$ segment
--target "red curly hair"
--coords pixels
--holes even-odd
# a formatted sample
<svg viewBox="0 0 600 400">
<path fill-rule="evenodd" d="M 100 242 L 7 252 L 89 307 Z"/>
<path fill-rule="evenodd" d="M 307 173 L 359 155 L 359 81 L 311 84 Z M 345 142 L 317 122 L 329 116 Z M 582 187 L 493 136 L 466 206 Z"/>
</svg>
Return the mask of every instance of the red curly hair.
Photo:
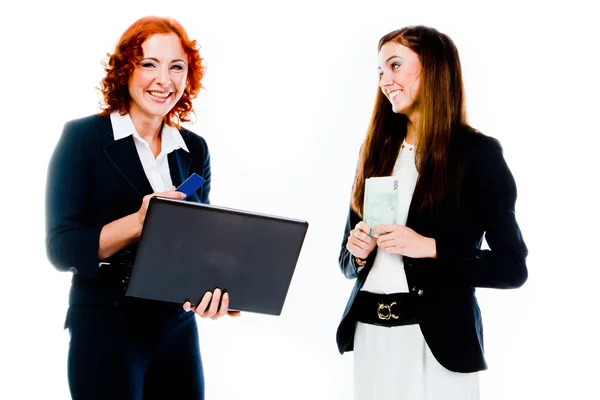
<svg viewBox="0 0 600 400">
<path fill-rule="evenodd" d="M 179 37 L 183 48 L 188 57 L 188 72 L 185 90 L 181 98 L 165 117 L 165 122 L 169 125 L 179 126 L 179 122 L 190 122 L 189 114 L 193 112 L 192 100 L 195 99 L 202 87 L 201 80 L 204 74 L 203 60 L 200 56 L 195 40 L 190 40 L 186 32 L 179 22 L 171 18 L 165 17 L 147 16 L 136 21 L 124 32 L 119 41 L 113 54 L 107 54 L 108 59 L 104 64 L 106 74 L 98 88 L 103 96 L 100 115 L 106 116 L 117 110 L 122 116 L 129 112 L 131 98 L 128 89 L 128 84 L 133 71 L 143 57 L 142 45 L 151 35 L 174 33 Z"/>
</svg>

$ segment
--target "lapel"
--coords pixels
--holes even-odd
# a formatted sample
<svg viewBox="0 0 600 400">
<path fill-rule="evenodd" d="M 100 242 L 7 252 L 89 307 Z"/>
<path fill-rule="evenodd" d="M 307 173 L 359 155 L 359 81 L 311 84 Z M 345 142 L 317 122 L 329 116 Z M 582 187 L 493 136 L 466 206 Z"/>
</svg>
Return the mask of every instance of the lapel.
<svg viewBox="0 0 600 400">
<path fill-rule="evenodd" d="M 192 157 L 184 149 L 178 149 L 168 154 L 168 160 L 171 177 L 173 185 L 177 187 L 190 176 L 191 171 Z M 200 189 L 186 199 L 186 201 L 201 202 L 198 192 L 202 189 Z"/>
<path fill-rule="evenodd" d="M 117 141 L 113 140 L 103 149 L 106 155 L 127 181 L 137 192 L 141 197 L 154 192 L 145 174 L 134 143 L 133 137 L 130 136 Z M 112 128 L 109 117 L 99 118 L 98 128 L 114 138 Z"/>
<path fill-rule="evenodd" d="M 427 236 L 432 234 L 433 226 L 433 218 L 431 213 L 424 213 L 419 211 L 416 202 L 413 197 L 410 204 L 406 224 L 406 226 L 412 229 L 416 232 L 423 236 Z"/>
<path fill-rule="evenodd" d="M 113 164 L 125 178 L 128 182 L 138 193 L 141 197 L 154 192 L 144 172 L 132 135 L 117 141 L 113 140 L 104 148 L 104 152 Z M 167 155 L 169 165 L 170 173 L 173 185 L 177 187 L 186 179 L 189 177 L 189 173 L 192 162 L 192 158 L 184 149 L 177 149 Z M 105 117 L 100 119 L 97 124 L 98 128 L 114 138 L 113 132 L 109 117 Z"/>
<path fill-rule="evenodd" d="M 177 188 L 184 181 L 189 177 L 192 160 L 191 156 L 184 150 L 180 148 L 168 154 L 168 161 L 170 173 L 173 185 Z"/>
<path fill-rule="evenodd" d="M 168 160 L 170 173 L 173 185 L 177 187 L 180 185 L 191 175 L 193 159 L 190 153 L 180 148 L 168 154 Z M 200 189 L 186 199 L 188 201 L 201 202 L 199 195 L 202 189 Z M 179 131 L 188 148 L 191 149 L 189 143 L 187 143 L 188 135 L 184 128 L 179 130 Z"/>
<path fill-rule="evenodd" d="M 410 202 L 409 211 L 407 217 L 406 226 L 409 227 L 414 230 L 417 217 L 417 212 L 415 203 L 414 199 L 414 195 Z"/>
</svg>

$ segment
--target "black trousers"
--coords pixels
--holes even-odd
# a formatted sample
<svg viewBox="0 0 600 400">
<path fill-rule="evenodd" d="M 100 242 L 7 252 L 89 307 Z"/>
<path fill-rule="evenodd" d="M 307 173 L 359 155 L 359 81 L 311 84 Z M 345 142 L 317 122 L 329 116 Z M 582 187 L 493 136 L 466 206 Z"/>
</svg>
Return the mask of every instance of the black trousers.
<svg viewBox="0 0 600 400">
<path fill-rule="evenodd" d="M 141 301 L 126 305 L 76 305 L 69 308 L 67 323 L 70 333 L 68 364 L 68 380 L 73 400 L 156 400 L 161 399 L 204 400 L 204 381 L 196 321 L 193 312 L 185 313 L 181 307 L 153 302 Z"/>
</svg>

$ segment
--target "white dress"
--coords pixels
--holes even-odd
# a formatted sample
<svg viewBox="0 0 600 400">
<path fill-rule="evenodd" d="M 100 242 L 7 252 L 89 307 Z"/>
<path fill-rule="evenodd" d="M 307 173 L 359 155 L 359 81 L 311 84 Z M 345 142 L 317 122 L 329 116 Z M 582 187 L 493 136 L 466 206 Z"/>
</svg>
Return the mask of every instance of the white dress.
<svg viewBox="0 0 600 400">
<path fill-rule="evenodd" d="M 450 371 L 440 365 L 431 352 L 424 339 L 418 324 L 393 327 L 384 327 L 357 322 L 354 345 L 354 400 L 479 400 L 479 382 L 477 373 L 459 373 Z M 386 294 L 391 293 L 408 292 L 408 286 L 401 255 L 388 254 L 377 248 L 377 255 L 373 266 L 362 289 L 369 292 Z M 415 165 L 415 148 L 404 141 L 392 175 L 399 177 L 399 187 L 396 220 L 398 224 L 405 224 L 412 196 L 418 175 Z"/>
</svg>

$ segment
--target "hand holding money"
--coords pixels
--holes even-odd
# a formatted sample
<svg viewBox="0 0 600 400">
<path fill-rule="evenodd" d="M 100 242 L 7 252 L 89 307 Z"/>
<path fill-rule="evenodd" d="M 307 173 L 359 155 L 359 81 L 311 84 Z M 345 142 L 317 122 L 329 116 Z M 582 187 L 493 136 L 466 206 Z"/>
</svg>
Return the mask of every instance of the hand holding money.
<svg viewBox="0 0 600 400">
<path fill-rule="evenodd" d="M 349 235 L 346 247 L 352 255 L 361 259 L 366 259 L 376 246 L 377 242 L 376 236 L 372 235 L 371 227 L 384 224 L 394 224 L 396 220 L 396 210 L 398 186 L 398 181 L 397 177 L 374 177 L 368 178 L 365 182 L 365 193 L 363 211 L 363 221 L 359 222 Z"/>
<path fill-rule="evenodd" d="M 387 253 L 399 254 L 413 258 L 437 258 L 436 245 L 435 239 L 426 237 L 419 234 L 412 229 L 403 225 L 391 224 L 385 224 L 374 227 L 372 231 L 373 236 L 378 236 L 377 240 L 377 245 Z"/>
<path fill-rule="evenodd" d="M 360 221 L 350 233 L 346 246 L 348 250 L 352 255 L 361 259 L 366 259 L 376 246 L 376 238 L 369 236 L 371 229 L 365 222 Z"/>
</svg>

